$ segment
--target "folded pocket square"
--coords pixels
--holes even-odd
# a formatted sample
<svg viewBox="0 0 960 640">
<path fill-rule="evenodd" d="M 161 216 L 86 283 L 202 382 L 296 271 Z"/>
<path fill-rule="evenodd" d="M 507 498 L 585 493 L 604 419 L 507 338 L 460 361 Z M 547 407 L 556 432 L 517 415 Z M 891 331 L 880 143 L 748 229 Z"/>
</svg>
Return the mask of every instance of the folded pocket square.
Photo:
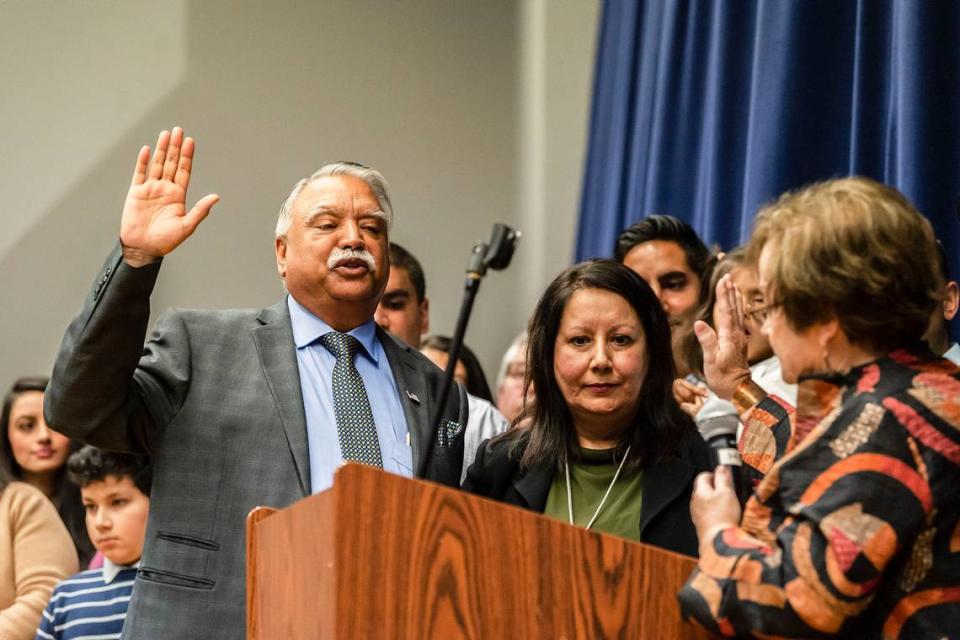
<svg viewBox="0 0 960 640">
<path fill-rule="evenodd" d="M 446 419 L 443 419 L 438 427 L 437 439 L 440 446 L 452 446 L 457 436 L 461 433 L 463 428 L 460 423 Z"/>
</svg>

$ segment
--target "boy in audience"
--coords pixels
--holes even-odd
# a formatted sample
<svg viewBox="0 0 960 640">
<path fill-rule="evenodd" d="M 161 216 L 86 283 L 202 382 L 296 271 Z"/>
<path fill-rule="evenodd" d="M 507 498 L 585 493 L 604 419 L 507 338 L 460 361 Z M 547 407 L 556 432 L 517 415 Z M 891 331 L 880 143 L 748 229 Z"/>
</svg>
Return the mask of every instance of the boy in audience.
<svg viewBox="0 0 960 640">
<path fill-rule="evenodd" d="M 151 472 L 149 461 L 143 457 L 104 451 L 91 446 L 86 446 L 68 458 L 67 468 L 70 479 L 79 486 L 86 514 L 87 532 L 93 544 L 104 556 L 104 567 L 82 572 L 60 583 L 55 589 L 41 619 L 35 640 L 66 640 L 91 637 L 102 638 L 120 638 L 142 550 L 149 507 Z"/>
</svg>

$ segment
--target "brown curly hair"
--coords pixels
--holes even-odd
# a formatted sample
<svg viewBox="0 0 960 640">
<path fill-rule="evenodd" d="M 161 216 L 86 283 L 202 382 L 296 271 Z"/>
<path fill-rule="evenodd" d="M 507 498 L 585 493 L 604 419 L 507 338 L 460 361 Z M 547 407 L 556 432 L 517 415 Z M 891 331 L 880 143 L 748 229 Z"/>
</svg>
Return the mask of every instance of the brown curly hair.
<svg viewBox="0 0 960 640">
<path fill-rule="evenodd" d="M 760 211 L 747 249 L 750 261 L 756 261 L 767 244 L 772 246 L 767 297 L 770 304 L 780 305 L 790 326 L 798 330 L 835 318 L 850 341 L 884 353 L 920 341 L 932 315 L 942 300 L 938 285 L 937 246 L 931 225 L 898 190 L 864 177 L 849 177 L 816 183 L 796 191 L 787 193 Z"/>
</svg>

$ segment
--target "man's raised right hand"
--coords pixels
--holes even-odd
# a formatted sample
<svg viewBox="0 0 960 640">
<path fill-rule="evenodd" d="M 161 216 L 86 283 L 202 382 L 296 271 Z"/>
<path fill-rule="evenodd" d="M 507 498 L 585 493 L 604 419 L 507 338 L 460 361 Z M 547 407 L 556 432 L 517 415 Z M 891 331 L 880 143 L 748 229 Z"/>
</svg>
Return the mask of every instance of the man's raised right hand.
<svg viewBox="0 0 960 640">
<path fill-rule="evenodd" d="M 181 127 L 174 127 L 172 133 L 164 130 L 160 133 L 152 159 L 149 146 L 142 147 L 138 155 L 135 169 L 122 214 L 120 234 L 124 260 L 130 266 L 139 267 L 152 262 L 170 253 L 191 234 L 219 200 L 216 194 L 205 195 L 188 212 L 185 207 L 187 190 L 190 180 L 195 143 L 191 137 L 184 138 Z"/>
</svg>

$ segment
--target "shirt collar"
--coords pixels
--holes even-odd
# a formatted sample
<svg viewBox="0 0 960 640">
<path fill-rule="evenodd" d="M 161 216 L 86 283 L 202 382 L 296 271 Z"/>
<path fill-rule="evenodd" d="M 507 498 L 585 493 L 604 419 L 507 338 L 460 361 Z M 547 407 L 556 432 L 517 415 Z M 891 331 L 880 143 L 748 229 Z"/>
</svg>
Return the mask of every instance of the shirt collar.
<svg viewBox="0 0 960 640">
<path fill-rule="evenodd" d="M 953 362 L 960 364 L 960 344 L 956 343 L 952 343 L 951 347 L 943 355 L 944 358 Z"/>
<path fill-rule="evenodd" d="M 302 349 L 314 343 L 322 336 L 335 330 L 325 322 L 305 308 L 289 294 L 287 298 L 295 344 L 298 350 Z M 376 337 L 376 324 L 372 318 L 363 324 L 347 332 L 358 340 L 363 347 L 366 354 L 373 362 L 379 364 L 380 349 L 379 342 Z"/>
<path fill-rule="evenodd" d="M 114 563 L 105 556 L 104 555 L 102 569 L 104 581 L 107 584 L 112 583 L 118 574 L 125 569 L 139 568 L 140 562 L 139 558 L 133 565 L 118 565 Z"/>
</svg>

